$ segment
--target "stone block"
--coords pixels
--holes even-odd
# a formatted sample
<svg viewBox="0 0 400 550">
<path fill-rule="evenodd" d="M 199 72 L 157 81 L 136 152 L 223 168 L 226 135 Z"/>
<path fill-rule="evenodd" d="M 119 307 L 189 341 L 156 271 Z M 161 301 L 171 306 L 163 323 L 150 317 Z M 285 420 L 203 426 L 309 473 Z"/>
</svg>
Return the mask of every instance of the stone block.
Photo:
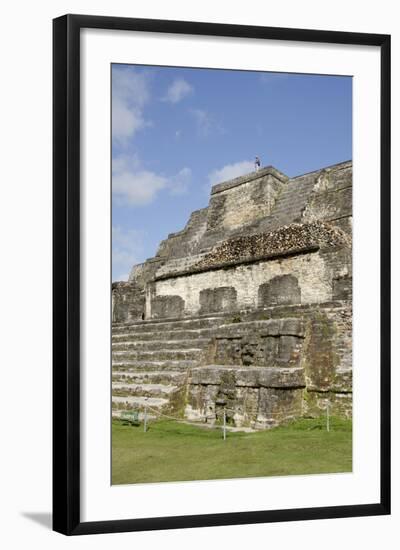
<svg viewBox="0 0 400 550">
<path fill-rule="evenodd" d="M 179 296 L 169 295 L 171 296 L 156 296 L 152 298 L 151 305 L 151 314 L 153 318 L 170 318 L 179 317 L 183 315 L 184 308 L 185 304 L 184 300 Z"/>
<path fill-rule="evenodd" d="M 332 415 L 348 418 L 352 417 L 352 392 L 330 392 L 304 391 L 303 408 L 303 414 L 306 416 L 317 417 L 326 414 L 327 406 L 328 404 L 330 413 Z"/>
<path fill-rule="evenodd" d="M 303 389 L 295 389 L 289 390 L 277 388 L 260 388 L 259 397 L 259 403 L 257 415 L 255 422 L 255 427 L 260 428 L 268 428 L 276 426 L 285 421 L 301 416 L 303 412 L 303 404 L 302 400 L 303 394 Z"/>
<path fill-rule="evenodd" d="M 300 360 L 300 355 L 302 348 L 303 344 L 303 340 L 296 336 L 288 335 L 282 335 L 279 339 L 279 351 L 277 361 L 278 364 L 293 365 L 299 364 Z"/>
<path fill-rule="evenodd" d="M 332 295 L 333 300 L 350 300 L 352 297 L 352 277 L 347 275 L 333 279 L 333 297 Z"/>
<path fill-rule="evenodd" d="M 301 355 L 305 335 L 304 322 L 300 319 L 273 319 L 262 321 L 252 321 L 226 324 L 219 328 L 215 335 L 214 362 L 218 364 L 233 364 L 247 366 L 271 366 L 294 367 L 300 365 Z M 209 359 L 214 356 L 208 355 Z"/>
<path fill-rule="evenodd" d="M 193 385 L 220 385 L 224 377 L 228 375 L 231 379 L 234 386 L 259 388 L 260 387 L 282 388 L 305 387 L 304 369 L 300 368 L 260 367 L 244 367 L 212 365 L 201 367 L 196 367 L 191 370 L 188 382 Z"/>
<path fill-rule="evenodd" d="M 234 311 L 237 309 L 237 290 L 233 287 L 220 287 L 218 288 L 209 288 L 201 290 L 199 294 L 200 308 L 200 314 L 225 312 Z"/>
<path fill-rule="evenodd" d="M 112 321 L 116 323 L 124 323 L 142 319 L 145 311 L 145 294 L 142 288 L 138 287 L 136 284 L 127 282 L 114 282 L 112 285 Z"/>
<path fill-rule="evenodd" d="M 298 279 L 292 275 L 288 274 L 286 275 L 276 276 L 266 283 L 260 285 L 258 292 L 258 307 L 286 304 L 301 304 L 301 290 L 299 286 Z"/>
</svg>

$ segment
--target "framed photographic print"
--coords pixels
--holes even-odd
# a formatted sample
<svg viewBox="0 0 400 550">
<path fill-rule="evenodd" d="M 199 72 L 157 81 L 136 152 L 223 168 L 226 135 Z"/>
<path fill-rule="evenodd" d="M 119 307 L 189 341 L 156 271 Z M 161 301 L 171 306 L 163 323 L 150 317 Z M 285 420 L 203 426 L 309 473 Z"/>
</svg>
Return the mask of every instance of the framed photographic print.
<svg viewBox="0 0 400 550">
<path fill-rule="evenodd" d="M 53 529 L 67 535 L 389 514 L 390 500 L 390 37 L 385 35 L 75 15 L 54 19 L 54 428 Z"/>
</svg>

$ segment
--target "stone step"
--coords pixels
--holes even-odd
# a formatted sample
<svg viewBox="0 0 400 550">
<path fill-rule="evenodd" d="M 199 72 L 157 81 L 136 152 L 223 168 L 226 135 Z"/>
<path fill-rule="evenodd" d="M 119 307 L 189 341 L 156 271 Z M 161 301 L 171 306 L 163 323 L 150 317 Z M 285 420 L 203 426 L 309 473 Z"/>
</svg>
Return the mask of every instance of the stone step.
<svg viewBox="0 0 400 550">
<path fill-rule="evenodd" d="M 192 266 L 202 260 L 205 254 L 191 254 L 190 256 L 186 256 L 179 258 L 173 258 L 167 261 L 164 265 L 160 267 L 156 273 L 156 277 L 159 277 L 168 274 L 182 271 Z"/>
<path fill-rule="evenodd" d="M 185 372 L 189 369 L 198 365 L 198 361 L 190 360 L 165 360 L 163 361 L 129 361 L 113 362 L 113 371 L 130 373 L 139 371 L 150 372 L 160 372 L 160 370 L 172 371 Z"/>
<path fill-rule="evenodd" d="M 112 343 L 112 351 L 146 350 L 147 351 L 163 350 L 176 349 L 177 347 L 182 350 L 193 348 L 195 343 L 196 348 L 200 348 L 203 349 L 211 339 L 203 338 L 197 338 L 195 342 L 191 339 L 179 340 L 146 340 L 136 341 L 132 340 L 122 341 L 118 340 Z"/>
<path fill-rule="evenodd" d="M 112 396 L 112 408 L 118 410 L 131 410 L 133 409 L 143 411 L 148 406 L 148 411 L 151 415 L 151 409 L 153 409 L 161 411 L 162 408 L 167 406 L 169 402 L 166 398 L 147 397 L 131 396 Z"/>
<path fill-rule="evenodd" d="M 112 376 L 112 381 L 119 383 L 153 384 L 164 383 L 168 384 L 170 383 L 179 385 L 185 383 L 186 372 L 160 370 L 158 371 L 149 372 L 143 371 L 113 371 Z"/>
<path fill-rule="evenodd" d="M 127 331 L 124 332 L 112 333 L 112 343 L 139 341 L 158 340 L 180 340 L 210 338 L 215 334 L 215 328 L 205 328 L 201 329 L 185 329 L 173 330 L 140 332 L 136 333 Z"/>
<path fill-rule="evenodd" d="M 203 386 L 207 385 L 218 386 L 227 374 L 236 386 L 257 388 L 261 387 L 274 388 L 302 388 L 306 385 L 304 369 L 301 367 L 276 367 L 270 366 L 266 367 L 256 366 L 248 366 L 244 367 L 235 365 L 206 365 L 208 366 L 198 367 L 191 370 L 189 381 L 190 385 L 198 385 Z"/>
<path fill-rule="evenodd" d="M 277 319 L 275 319 L 243 321 L 236 323 L 222 325 L 216 333 L 216 338 L 233 337 L 238 337 L 250 333 L 258 332 L 266 336 L 292 336 L 304 338 L 305 336 L 305 324 L 301 319 L 292 317 L 282 317 Z"/>
<path fill-rule="evenodd" d="M 130 332 L 136 333 L 153 331 L 155 332 L 167 330 L 189 329 L 210 328 L 217 326 L 222 322 L 223 316 L 215 316 L 213 317 L 169 320 L 161 321 L 163 320 L 157 321 L 153 320 L 149 321 L 141 321 L 133 323 L 114 323 L 112 328 L 113 334 L 116 334 Z"/>
<path fill-rule="evenodd" d="M 182 350 L 180 349 L 156 350 L 148 351 L 138 350 L 118 351 L 112 352 L 112 358 L 113 364 L 115 362 L 136 361 L 134 360 L 143 361 L 149 360 L 152 361 L 177 360 L 195 360 L 200 358 L 201 348 L 191 348 Z"/>
<path fill-rule="evenodd" d="M 133 396 L 146 397 L 154 397 L 167 398 L 179 388 L 173 385 L 144 383 L 145 384 L 129 383 L 112 383 L 112 396 L 115 397 Z"/>
</svg>

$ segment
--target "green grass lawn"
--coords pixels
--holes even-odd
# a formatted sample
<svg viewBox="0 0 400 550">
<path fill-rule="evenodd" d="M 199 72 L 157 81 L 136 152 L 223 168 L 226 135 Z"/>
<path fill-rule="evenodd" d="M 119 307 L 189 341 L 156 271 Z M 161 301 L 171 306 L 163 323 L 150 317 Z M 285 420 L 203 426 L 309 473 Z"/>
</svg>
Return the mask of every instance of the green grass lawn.
<svg viewBox="0 0 400 550">
<path fill-rule="evenodd" d="M 331 418 L 331 431 L 326 432 L 325 419 L 302 419 L 288 425 L 269 430 L 252 433 L 236 433 L 228 432 L 226 441 L 222 440 L 222 430 L 203 428 L 171 421 L 163 421 L 151 423 L 147 432 L 143 433 L 143 426 L 130 426 L 118 421 L 112 422 L 112 484 L 119 484 L 254 477 L 344 472 L 352 471 L 352 432 L 351 421 Z"/>
</svg>

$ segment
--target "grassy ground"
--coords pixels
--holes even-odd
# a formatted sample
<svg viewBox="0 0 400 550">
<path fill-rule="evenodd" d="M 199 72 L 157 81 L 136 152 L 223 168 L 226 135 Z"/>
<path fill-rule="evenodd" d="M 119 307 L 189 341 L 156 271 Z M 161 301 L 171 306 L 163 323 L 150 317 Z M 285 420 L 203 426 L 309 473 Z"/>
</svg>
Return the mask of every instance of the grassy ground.
<svg viewBox="0 0 400 550">
<path fill-rule="evenodd" d="M 226 442 L 222 438 L 222 432 L 218 429 L 209 429 L 168 421 L 161 421 L 150 424 L 148 431 L 144 434 L 142 426 L 135 427 L 113 420 L 112 433 L 112 484 L 121 484 L 168 481 L 198 480 L 274 476 L 297 474 L 306 474 L 347 472 L 352 470 L 352 440 L 351 421 L 331 418 L 331 431 L 326 432 L 325 419 L 303 419 L 286 426 L 255 433 L 234 433 L 228 432 Z"/>
</svg>

